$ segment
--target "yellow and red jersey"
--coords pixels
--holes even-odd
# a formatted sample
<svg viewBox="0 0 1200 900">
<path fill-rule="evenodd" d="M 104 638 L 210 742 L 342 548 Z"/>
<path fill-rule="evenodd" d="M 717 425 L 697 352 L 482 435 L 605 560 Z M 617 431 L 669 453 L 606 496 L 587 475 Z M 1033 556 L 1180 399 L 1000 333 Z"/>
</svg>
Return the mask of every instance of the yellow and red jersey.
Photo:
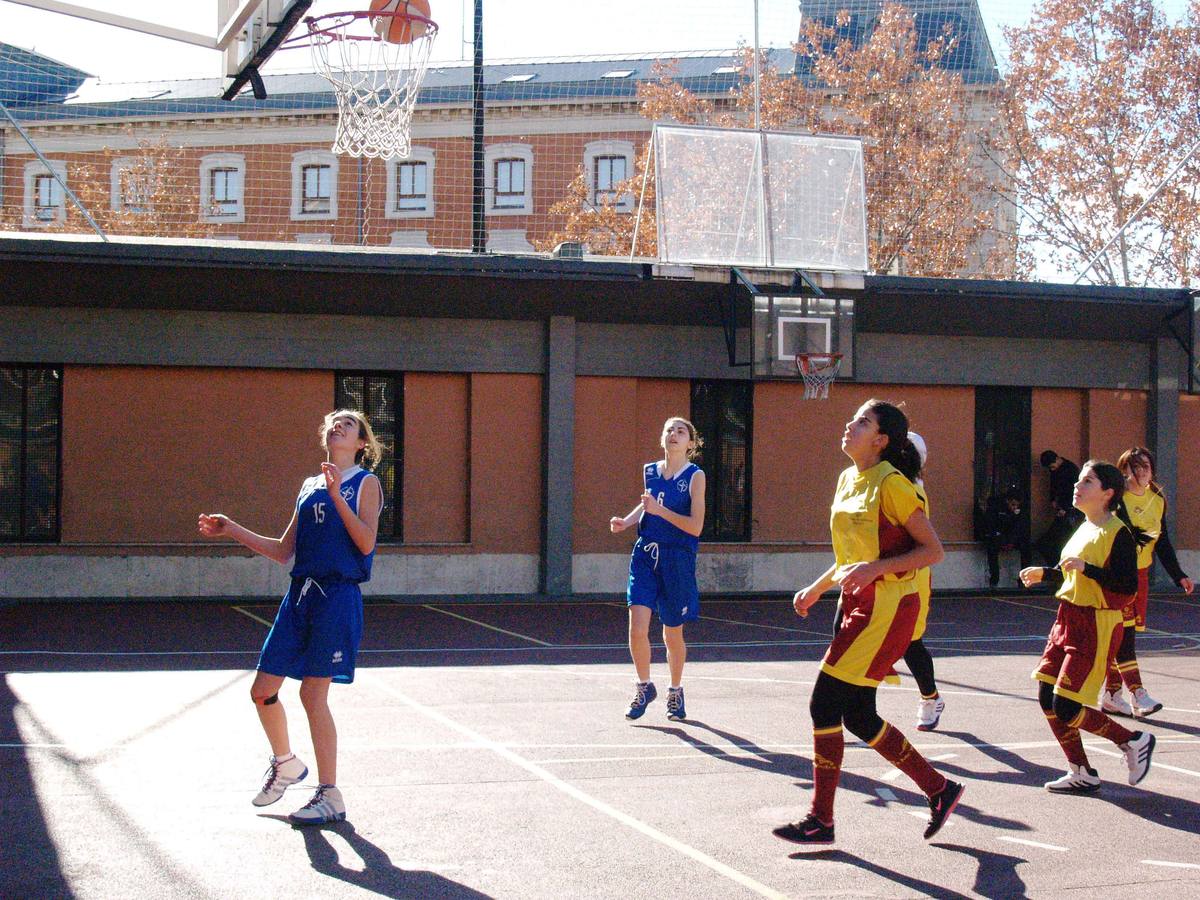
<svg viewBox="0 0 1200 900">
<path fill-rule="evenodd" d="M 1055 595 L 1061 600 L 1077 606 L 1097 609 L 1120 610 L 1133 600 L 1137 583 L 1137 561 L 1136 544 L 1132 534 L 1115 514 L 1102 525 L 1095 525 L 1085 519 L 1063 548 L 1060 559 L 1081 558 L 1087 566 L 1083 572 L 1071 571 L 1062 573 L 1062 583 Z"/>
<path fill-rule="evenodd" d="M 840 474 L 831 510 L 830 528 L 836 563 L 838 567 L 896 556 L 912 550 L 914 543 L 904 526 L 915 510 L 928 508 L 925 497 L 914 484 L 890 463 L 882 461 L 861 473 L 853 465 Z M 919 570 L 901 573 L 884 575 L 884 581 L 913 581 Z"/>
</svg>

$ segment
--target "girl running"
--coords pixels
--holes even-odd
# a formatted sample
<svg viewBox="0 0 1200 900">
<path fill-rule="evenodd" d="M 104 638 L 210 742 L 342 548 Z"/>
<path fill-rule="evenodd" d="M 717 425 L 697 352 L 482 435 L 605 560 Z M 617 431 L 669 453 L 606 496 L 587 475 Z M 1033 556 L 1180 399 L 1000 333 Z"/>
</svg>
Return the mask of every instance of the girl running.
<svg viewBox="0 0 1200 900">
<path fill-rule="evenodd" d="M 661 619 L 671 681 L 667 701 L 667 718 L 678 721 L 686 717 L 682 678 L 686 652 L 682 625 L 699 617 L 699 596 L 695 573 L 699 539 L 705 516 L 705 473 L 691 461 L 703 443 L 690 421 L 674 416 L 665 422 L 660 442 L 666 456 L 660 461 L 647 463 L 643 468 L 644 490 L 639 504 L 625 516 L 610 518 L 610 530 L 616 534 L 637 523 L 639 535 L 631 554 L 627 595 L 629 614 L 628 640 L 637 678 L 635 693 L 625 717 L 639 719 L 658 694 L 650 678 L 649 626 L 653 611 Z"/>
<path fill-rule="evenodd" d="M 1137 546 L 1133 532 L 1119 516 L 1125 479 L 1115 465 L 1091 459 L 1083 467 L 1073 491 L 1073 504 L 1086 518 L 1063 547 L 1060 563 L 1056 568 L 1027 567 L 1019 574 L 1026 587 L 1045 581 L 1058 584 L 1059 609 L 1034 677 L 1039 683 L 1039 702 L 1052 731 L 1068 758 L 1066 775 L 1045 784 L 1046 790 L 1057 793 L 1090 793 L 1099 789 L 1101 782 L 1096 770 L 1091 768 L 1079 734 L 1081 729 L 1116 743 L 1125 754 L 1129 784 L 1136 785 L 1148 774 L 1155 742 L 1153 734 L 1125 729 L 1095 707 L 1121 636 L 1123 612 L 1137 589 Z"/>
<path fill-rule="evenodd" d="M 854 464 L 841 473 L 830 513 L 835 562 L 826 572 L 794 596 L 795 612 L 803 617 L 824 591 L 836 585 L 841 588 L 842 623 L 825 655 L 810 701 L 814 738 L 814 794 L 809 814 L 801 821 L 774 828 L 775 836 L 801 845 L 830 844 L 834 841 L 833 805 L 844 752 L 843 725 L 911 778 L 929 799 L 930 816 L 924 835 L 927 840 L 938 832 L 962 796 L 964 786 L 937 773 L 896 728 L 880 718 L 876 710 L 876 688 L 911 644 L 921 607 L 918 570 L 937 564 L 944 556 L 941 544 L 926 515 L 924 499 L 914 483 L 920 469 L 919 454 L 909 439 L 907 418 L 895 405 L 869 399 L 846 425 L 840 446 Z"/>
<path fill-rule="evenodd" d="M 1135 650 L 1135 634 L 1145 630 L 1148 605 L 1149 571 L 1155 555 L 1177 585 L 1190 595 L 1194 588 L 1193 581 L 1182 571 L 1167 530 L 1165 496 L 1162 489 L 1154 480 L 1154 456 L 1147 448 L 1134 447 L 1125 451 L 1117 462 L 1125 480 L 1125 492 L 1122 501 L 1125 519 L 1133 525 L 1139 541 L 1137 594 L 1133 602 L 1123 610 L 1124 626 L 1114 664 L 1109 670 L 1101 707 L 1105 712 L 1146 718 L 1162 709 L 1162 704 L 1149 695 L 1142 683 Z M 1121 696 L 1122 681 L 1131 693 L 1132 705 Z"/>
<path fill-rule="evenodd" d="M 345 804 L 336 783 L 337 734 L 327 700 L 330 682 L 352 683 L 356 656 L 362 632 L 363 612 L 359 583 L 369 581 L 383 499 L 379 479 L 360 466 L 378 462 L 381 449 L 363 413 L 341 409 L 326 416 L 318 432 L 327 456 L 319 474 L 304 481 L 290 522 L 280 539 L 255 534 L 222 514 L 200 514 L 199 531 L 206 537 L 227 537 L 282 565 L 293 559 L 291 582 L 261 652 L 250 693 L 272 752 L 262 788 L 251 803 L 262 807 L 278 801 L 288 787 L 306 778 L 308 767 L 291 752 L 286 716 L 277 694 L 286 676 L 301 680 L 300 699 L 307 715 L 320 782 L 308 804 L 288 817 L 295 824 L 306 825 L 345 820 Z"/>
<path fill-rule="evenodd" d="M 931 596 L 931 567 L 926 567 L 919 570 L 917 578 L 921 603 L 913 639 L 904 654 L 903 658 L 918 686 L 921 696 L 918 702 L 916 725 L 918 731 L 934 731 L 938 725 L 946 704 L 938 692 L 933 660 L 922 639 L 926 628 Z M 916 482 L 923 510 L 928 518 L 929 513 L 928 496 L 925 490 L 922 476 L 927 460 L 927 444 L 917 432 L 909 432 L 908 437 L 917 452 L 921 467 Z M 835 608 L 833 631 L 835 637 L 841 626 L 843 611 L 840 599 Z M 898 677 L 891 673 L 885 680 L 898 683 Z"/>
</svg>

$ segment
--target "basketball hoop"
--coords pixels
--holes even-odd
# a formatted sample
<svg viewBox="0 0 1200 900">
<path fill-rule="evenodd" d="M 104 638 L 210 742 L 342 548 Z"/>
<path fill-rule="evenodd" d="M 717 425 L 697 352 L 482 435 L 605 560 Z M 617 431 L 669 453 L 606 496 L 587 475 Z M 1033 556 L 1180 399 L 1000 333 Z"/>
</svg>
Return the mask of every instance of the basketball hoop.
<svg viewBox="0 0 1200 900">
<path fill-rule="evenodd" d="M 839 372 L 843 354 L 839 353 L 797 353 L 795 359 L 796 367 L 805 384 L 803 399 L 828 399 L 829 387 L 836 378 Z"/>
<path fill-rule="evenodd" d="M 310 47 L 317 71 L 330 82 L 338 101 L 338 121 L 332 152 L 351 156 L 378 158 L 408 157 L 411 149 L 410 125 L 417 97 L 427 69 L 431 48 L 439 26 L 431 19 L 414 13 L 407 11 L 364 10 L 308 17 L 304 20 L 308 32 L 284 43 L 285 48 Z M 383 39 L 386 34 L 402 33 L 406 39 L 402 42 Z M 365 27 L 355 34 L 355 26 L 365 22 Z M 390 25 L 379 23 L 390 18 Z"/>
</svg>

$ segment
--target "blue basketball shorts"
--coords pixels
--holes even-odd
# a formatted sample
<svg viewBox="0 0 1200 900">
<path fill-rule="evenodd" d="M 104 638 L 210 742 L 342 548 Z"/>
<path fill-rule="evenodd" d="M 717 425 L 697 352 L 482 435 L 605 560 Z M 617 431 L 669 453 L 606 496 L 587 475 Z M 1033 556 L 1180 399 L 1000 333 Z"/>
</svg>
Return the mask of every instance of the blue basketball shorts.
<svg viewBox="0 0 1200 900">
<path fill-rule="evenodd" d="M 288 592 L 283 599 L 259 657 L 257 669 L 267 673 L 299 679 L 307 677 L 330 677 L 336 683 L 353 683 L 357 654 L 363 630 L 363 606 L 359 584 L 336 579 L 321 583 L 314 579 L 294 578 Z"/>
<path fill-rule="evenodd" d="M 699 594 L 695 574 L 697 553 L 689 547 L 664 545 L 656 542 L 647 542 L 639 538 L 633 549 L 630 562 L 627 596 L 628 606 L 645 606 L 655 610 L 664 626 L 675 627 L 697 619 L 699 615 Z"/>
</svg>

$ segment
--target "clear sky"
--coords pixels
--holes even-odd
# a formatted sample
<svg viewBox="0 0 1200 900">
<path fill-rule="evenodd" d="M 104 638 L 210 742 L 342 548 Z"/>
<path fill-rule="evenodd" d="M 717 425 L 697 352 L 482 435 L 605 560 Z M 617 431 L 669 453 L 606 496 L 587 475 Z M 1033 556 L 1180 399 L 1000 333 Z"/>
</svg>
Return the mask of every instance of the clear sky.
<svg viewBox="0 0 1200 900">
<path fill-rule="evenodd" d="M 485 48 L 488 59 L 606 54 L 727 48 L 752 41 L 754 0 L 608 0 L 601 6 L 568 0 L 485 0 Z M 221 59 L 217 52 L 129 32 L 0 0 L 0 41 L 35 50 L 112 82 L 220 75 Z M 217 32 L 217 0 L 73 0 L 77 4 L 211 35 Z M 470 18 L 474 0 L 432 0 L 432 16 L 442 28 L 433 54 L 436 60 L 470 59 Z M 759 0 L 760 43 L 783 46 L 796 36 L 800 19 L 797 0 Z M 1002 26 L 1022 24 L 1036 0 L 978 0 L 995 50 L 1003 58 Z M 271 68 L 277 71 L 308 70 L 307 50 L 281 54 Z M 317 0 L 309 14 L 366 6 L 368 0 Z M 1157 0 L 1161 8 L 1173 19 L 1181 16 L 1187 0 Z M 912 6 L 929 0 L 909 0 Z"/>
</svg>

